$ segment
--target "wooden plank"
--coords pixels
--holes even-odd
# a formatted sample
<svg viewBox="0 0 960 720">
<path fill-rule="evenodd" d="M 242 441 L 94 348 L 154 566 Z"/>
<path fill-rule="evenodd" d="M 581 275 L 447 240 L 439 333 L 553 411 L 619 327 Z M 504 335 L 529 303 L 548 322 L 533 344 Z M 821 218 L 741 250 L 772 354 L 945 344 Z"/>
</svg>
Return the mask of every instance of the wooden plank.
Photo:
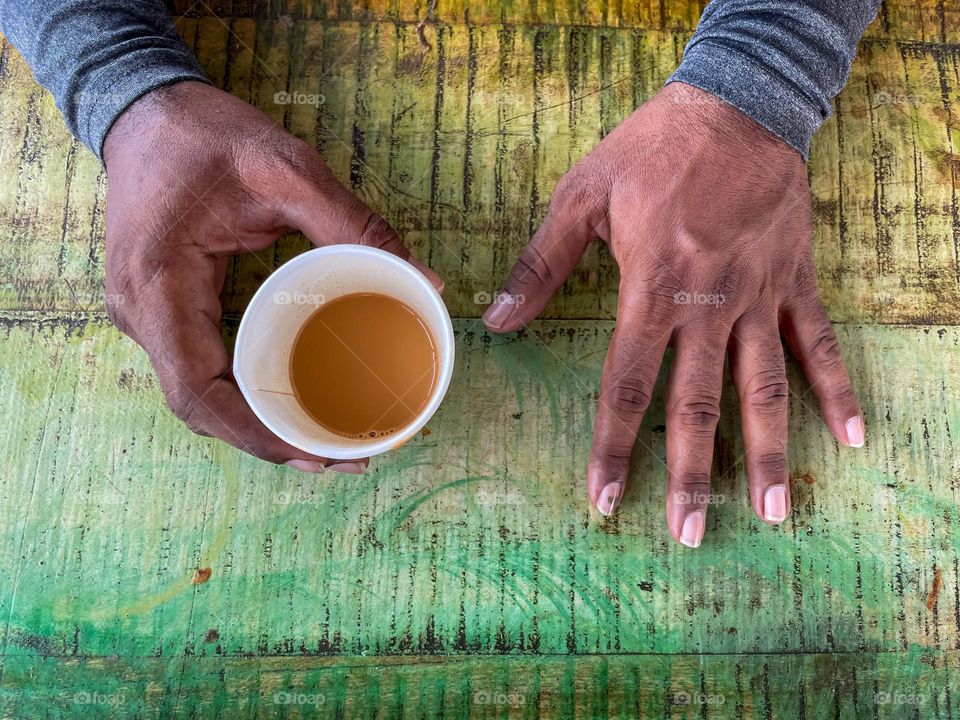
<svg viewBox="0 0 960 720">
<path fill-rule="evenodd" d="M 168 4 L 175 15 L 179 14 L 253 17 L 259 19 L 275 19 L 286 15 L 297 20 L 310 19 L 333 21 L 346 20 L 366 22 L 380 21 L 418 23 L 425 19 L 442 24 L 509 24 L 630 28 L 688 33 L 693 31 L 706 4 L 705 0 L 600 0 L 596 2 L 576 2 L 572 0 L 540 0 L 523 4 L 514 0 L 439 0 L 431 3 L 415 0 L 370 0 L 354 3 L 337 0 L 263 0 L 253 3 L 248 0 L 230 7 L 225 3 L 198 3 L 191 0 L 170 0 Z M 886 0 L 866 33 L 869 38 L 936 43 L 955 43 L 960 41 L 960 0 Z"/>
<path fill-rule="evenodd" d="M 0 689 L 0 711 L 8 717 L 166 718 L 171 717 L 269 718 L 343 717 L 359 720 L 365 718 L 654 718 L 854 718 L 889 720 L 916 717 L 939 720 L 957 716 L 958 653 L 917 648 L 911 652 L 804 655 L 719 655 L 543 657 L 424 657 L 330 658 L 302 656 L 223 657 L 215 641 L 204 643 L 202 655 L 182 658 L 76 658 L 44 654 L 8 657 L 6 686 Z"/>
<path fill-rule="evenodd" d="M 474 296 L 494 291 L 545 211 L 553 187 L 564 171 L 662 83 L 676 63 L 681 45 L 673 35 L 622 30 L 449 26 L 427 29 L 430 47 L 422 47 L 414 27 L 390 24 L 231 21 L 209 18 L 180 24 L 214 77 L 320 148 L 336 174 L 393 223 L 411 246 L 447 279 L 446 301 L 455 315 L 472 318 L 482 311 Z M 957 220 L 955 105 L 960 97 L 958 55 L 953 47 L 872 41 L 864 43 L 849 85 L 837 101 L 838 113 L 815 138 L 811 166 L 818 276 L 830 317 L 844 322 L 957 323 L 960 316 L 960 224 Z M 8 235 L 0 245 L 0 308 L 75 310 L 102 308 L 103 185 L 96 162 L 66 134 L 48 95 L 36 91 L 24 62 L 5 44 L 1 123 L 6 137 L 19 138 L 15 153 L 8 144 L 0 155 L 1 212 Z M 615 314 L 618 276 L 610 255 L 595 246 L 546 312 L 548 317 L 612 318 Z M 224 292 L 225 310 L 237 314 L 268 271 L 309 246 L 303 238 L 293 235 L 258 256 L 239 259 Z M 323 104 L 276 104 L 277 91 L 323 95 Z"/>
<path fill-rule="evenodd" d="M 461 47 L 470 32 L 465 29 L 446 29 L 442 35 L 426 29 L 424 37 L 428 45 L 423 44 L 415 28 L 399 25 L 392 27 L 395 38 L 392 52 L 381 61 L 373 61 L 382 71 L 392 67 L 392 73 L 378 74 L 378 82 L 391 88 L 392 96 L 389 105 L 384 104 L 382 114 L 385 118 L 389 106 L 388 154 L 385 166 L 368 162 L 363 176 L 382 178 L 384 197 L 367 196 L 369 203 L 390 220 L 395 229 L 416 255 L 431 265 L 461 266 L 461 252 L 470 252 L 459 237 L 452 237 L 437 226 L 439 217 L 455 214 L 472 218 L 460 209 L 460 197 L 455 193 L 450 206 L 439 196 L 442 190 L 439 164 L 435 162 L 435 155 L 459 139 L 457 135 L 445 133 L 443 124 L 445 104 L 469 103 L 470 89 L 468 83 L 458 87 L 455 93 L 444 83 L 449 65 L 462 66 L 461 74 L 469 75 L 468 64 L 479 56 L 459 54 L 451 60 L 452 36 L 456 31 Z M 464 179 L 474 171 L 460 165 L 461 182 L 472 185 Z M 367 115 L 377 115 L 377 108 L 368 106 Z M 463 143 L 471 142 L 465 134 Z"/>
<path fill-rule="evenodd" d="M 869 442 L 862 452 L 839 447 L 824 431 L 807 388 L 792 367 L 790 461 L 795 509 L 780 529 L 758 523 L 747 505 L 736 399 L 727 387 L 716 448 L 715 495 L 704 546 L 693 553 L 672 542 L 664 528 L 664 408 L 658 395 L 639 435 L 633 483 L 620 514 L 606 522 L 587 509 L 583 482 L 600 371 L 616 305 L 617 270 L 605 250 L 592 249 L 546 315 L 521 336 L 491 337 L 475 318 L 542 216 L 557 179 L 670 75 L 703 4 L 692 0 L 440 1 L 431 12 L 423 0 L 265 0 L 197 4 L 177 24 L 215 83 L 256 105 L 322 151 L 339 178 L 391 221 L 417 253 L 444 274 L 458 338 L 458 369 L 449 396 L 425 435 L 373 463 L 364 478 L 315 477 L 268 466 L 188 431 L 167 411 L 144 353 L 110 327 L 101 312 L 104 178 L 96 159 L 68 136 L 48 94 L 38 90 L 20 56 L 0 37 L 0 342 L 0 405 L 7 410 L 0 455 L 0 717 L 707 717 L 956 718 L 960 614 L 958 392 L 960 341 L 960 318 L 960 225 L 957 208 L 958 0 L 888 3 L 869 30 L 836 113 L 816 138 L 810 165 L 818 278 L 865 407 Z M 242 305 L 268 272 L 309 245 L 293 234 L 262 254 L 235 262 L 224 293 L 229 339 Z M 277 101 L 280 91 L 324 96 L 314 105 Z M 295 705 L 276 701 L 279 692 L 297 692 Z"/>
<path fill-rule="evenodd" d="M 736 404 L 727 391 L 717 447 L 715 491 L 723 501 L 711 510 L 705 544 L 693 553 L 668 538 L 664 521 L 664 413 L 660 391 L 644 425 L 623 510 L 609 523 L 590 517 L 583 484 L 600 369 L 611 323 L 544 321 L 521 338 L 487 336 L 475 320 L 457 321 L 458 369 L 449 395 L 426 436 L 372 462 L 366 477 L 312 477 L 264 465 L 209 439 L 193 436 L 168 412 L 142 351 L 96 318 L 6 318 L 0 348 L 0 405 L 7 409 L 7 431 L 0 436 L 0 526 L 1 610 L 10 623 L 5 655 L 27 653 L 18 636 L 37 635 L 58 652 L 95 656 L 172 656 L 201 652 L 196 638 L 216 626 L 224 653 L 444 654 L 449 653 L 740 653 L 902 651 L 914 647 L 954 649 L 958 636 L 958 451 L 960 329 L 840 327 L 838 332 L 866 412 L 869 441 L 863 452 L 839 447 L 827 434 L 803 384 L 793 375 L 790 463 L 795 482 L 793 516 L 779 529 L 761 525 L 747 505 Z M 210 581 L 195 587 L 189 583 L 197 567 L 212 567 Z M 940 576 L 940 592 L 928 603 L 935 572 Z"/>
<path fill-rule="evenodd" d="M 2 56 L 0 128 L 5 139 L 0 155 L 0 262 L 5 269 L 0 282 L 0 295 L 19 298 L 17 304 L 44 306 L 53 305 L 75 310 L 91 306 L 102 307 L 102 236 L 103 232 L 102 195 L 99 180 L 99 163 L 65 132 L 62 121 L 50 95 L 37 87 L 26 65 L 9 44 L 3 41 Z M 32 281 L 39 267 L 44 280 L 39 284 Z"/>
<path fill-rule="evenodd" d="M 889 38 L 906 39 L 932 43 L 957 43 L 960 38 L 960 3 L 956 0 L 947 0 L 940 2 L 933 0 L 925 0 L 921 2 L 892 2 L 888 0 L 882 4 L 877 18 L 868 31 L 869 36 L 885 36 Z"/>
<path fill-rule="evenodd" d="M 173 14 L 214 15 L 224 17 L 239 13 L 262 19 L 274 19 L 286 15 L 296 19 L 313 19 L 331 21 L 380 21 L 417 23 L 426 18 L 441 24 L 468 23 L 474 25 L 507 23 L 518 24 L 635 27 L 657 29 L 668 28 L 690 30 L 694 27 L 704 4 L 701 0 L 605 0 L 601 2 L 587 3 L 570 0 L 541 0 L 529 3 L 506 0 L 495 2 L 463 0 L 440 0 L 434 3 L 419 2 L 415 0 L 370 0 L 354 3 L 337 0 L 265 0 L 250 7 L 230 8 L 218 3 L 193 3 L 188 0 L 172 0 L 169 4 Z"/>
<path fill-rule="evenodd" d="M 953 168 L 958 137 L 951 114 L 958 94 L 954 53 L 926 55 L 916 47 L 887 43 L 866 43 L 852 72 L 849 85 L 837 100 L 837 113 L 817 136 L 810 171 L 816 224 L 815 241 L 819 284 L 834 317 L 872 319 L 879 322 L 926 321 L 941 298 L 951 303 L 958 291 L 958 227 Z"/>
</svg>

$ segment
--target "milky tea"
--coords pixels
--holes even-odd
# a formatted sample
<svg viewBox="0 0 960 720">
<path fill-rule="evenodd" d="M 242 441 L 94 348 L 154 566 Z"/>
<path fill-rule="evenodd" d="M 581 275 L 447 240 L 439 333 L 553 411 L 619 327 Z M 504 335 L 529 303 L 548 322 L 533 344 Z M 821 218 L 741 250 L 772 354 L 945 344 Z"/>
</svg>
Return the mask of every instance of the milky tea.
<svg viewBox="0 0 960 720">
<path fill-rule="evenodd" d="M 321 305 L 307 320 L 295 339 L 291 352 L 290 375 L 295 396 L 307 414 L 329 431 L 344 437 L 362 439 L 387 436 L 408 426 L 427 405 L 437 383 L 440 363 L 434 339 L 420 317 L 403 302 L 385 295 L 364 292 L 344 295 Z"/>
</svg>

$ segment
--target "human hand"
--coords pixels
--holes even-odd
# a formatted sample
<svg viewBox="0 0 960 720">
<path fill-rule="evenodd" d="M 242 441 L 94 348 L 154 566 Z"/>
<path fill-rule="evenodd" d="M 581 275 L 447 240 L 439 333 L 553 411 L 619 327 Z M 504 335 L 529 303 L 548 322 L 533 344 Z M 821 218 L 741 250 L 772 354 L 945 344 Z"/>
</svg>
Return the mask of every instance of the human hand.
<svg viewBox="0 0 960 720">
<path fill-rule="evenodd" d="M 221 294 L 229 256 L 262 250 L 291 228 L 300 229 L 314 244 L 357 243 L 382 248 L 411 262 L 440 288 L 441 279 L 412 257 L 391 228 L 336 180 L 314 148 L 289 134 L 259 110 L 219 89 L 197 82 L 182 82 L 150 93 L 127 109 L 111 128 L 103 148 L 108 180 L 106 216 L 106 275 L 107 311 L 114 324 L 148 351 L 170 409 L 196 433 L 213 436 L 259 458 L 313 472 L 324 469 L 363 473 L 367 459 L 330 462 L 297 449 L 272 434 L 249 408 L 231 375 L 231 361 L 220 334 Z"/>
<path fill-rule="evenodd" d="M 491 330 L 508 333 L 533 321 L 574 268 L 587 244 L 597 236 L 606 241 L 621 270 L 617 321 L 604 366 L 588 471 L 588 497 L 603 515 L 611 515 L 624 494 L 631 452 L 667 346 L 675 348 L 667 390 L 667 523 L 673 538 L 694 548 L 702 541 L 709 497 L 714 435 L 718 420 L 725 352 L 729 351 L 732 378 L 739 394 L 752 508 L 761 519 L 774 524 L 783 521 L 790 511 L 787 447 L 788 386 L 780 337 L 782 332 L 817 395 L 829 429 L 840 442 L 857 448 L 864 443 L 864 429 L 860 407 L 842 360 L 837 339 L 818 296 L 812 259 L 810 200 L 806 169 L 800 154 L 740 112 L 698 88 L 674 82 L 637 110 L 560 180 L 543 223 L 512 269 L 502 293 L 525 300 L 519 305 L 506 296 L 489 308 L 483 319 Z"/>
</svg>

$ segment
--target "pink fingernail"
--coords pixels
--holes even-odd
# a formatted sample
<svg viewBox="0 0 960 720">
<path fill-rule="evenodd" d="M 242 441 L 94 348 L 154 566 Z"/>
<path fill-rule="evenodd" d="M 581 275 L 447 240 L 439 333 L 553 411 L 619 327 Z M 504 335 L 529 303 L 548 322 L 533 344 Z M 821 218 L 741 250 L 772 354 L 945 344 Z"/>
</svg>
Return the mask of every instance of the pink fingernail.
<svg viewBox="0 0 960 720">
<path fill-rule="evenodd" d="M 858 448 L 863 447 L 865 434 L 863 421 L 859 415 L 848 420 L 845 425 L 846 429 L 848 443 L 850 447 Z"/>
<path fill-rule="evenodd" d="M 411 255 L 409 262 L 416 268 L 435 286 L 438 291 L 442 293 L 444 286 L 444 282 L 441 277 L 425 264 L 412 256 Z"/>
<path fill-rule="evenodd" d="M 324 467 L 321 463 L 314 461 L 298 459 L 286 461 L 285 465 L 300 471 L 316 474 L 324 471 Z"/>
<path fill-rule="evenodd" d="M 764 503 L 763 510 L 765 519 L 770 522 L 779 523 L 786 519 L 787 515 L 787 495 L 786 488 L 782 485 L 776 485 L 767 489 L 764 496 Z"/>
<path fill-rule="evenodd" d="M 365 466 L 360 463 L 352 462 L 346 462 L 344 463 L 340 463 L 329 465 L 328 464 L 327 469 L 333 471 L 359 475 L 364 473 L 366 469 Z"/>
<path fill-rule="evenodd" d="M 598 497 L 596 505 L 599 512 L 605 516 L 611 516 L 618 506 L 623 490 L 623 485 L 620 483 L 608 483 L 602 490 Z"/>
<path fill-rule="evenodd" d="M 516 304 L 513 297 L 507 293 L 503 292 L 497 294 L 492 304 L 483 315 L 484 322 L 489 326 L 495 328 L 500 328 L 505 325 L 512 315 Z"/>
<path fill-rule="evenodd" d="M 705 515 L 703 511 L 694 511 L 685 518 L 680 537 L 680 542 L 685 545 L 692 548 L 698 547 L 701 543 L 705 528 Z"/>
</svg>

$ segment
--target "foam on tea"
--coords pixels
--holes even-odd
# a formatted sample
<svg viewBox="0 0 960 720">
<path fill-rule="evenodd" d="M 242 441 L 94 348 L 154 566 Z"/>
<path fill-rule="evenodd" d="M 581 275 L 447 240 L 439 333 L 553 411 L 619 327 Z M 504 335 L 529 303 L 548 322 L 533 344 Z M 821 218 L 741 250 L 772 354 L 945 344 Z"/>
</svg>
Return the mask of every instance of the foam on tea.
<svg viewBox="0 0 960 720">
<path fill-rule="evenodd" d="M 384 295 L 372 293 L 356 293 L 339 297 L 324 304 L 310 316 L 295 339 L 291 353 L 290 374 L 294 392 L 303 409 L 324 428 L 344 437 L 367 438 L 388 435 L 409 425 L 427 405 L 437 379 L 439 364 L 434 339 L 420 317 L 404 303 Z"/>
</svg>

